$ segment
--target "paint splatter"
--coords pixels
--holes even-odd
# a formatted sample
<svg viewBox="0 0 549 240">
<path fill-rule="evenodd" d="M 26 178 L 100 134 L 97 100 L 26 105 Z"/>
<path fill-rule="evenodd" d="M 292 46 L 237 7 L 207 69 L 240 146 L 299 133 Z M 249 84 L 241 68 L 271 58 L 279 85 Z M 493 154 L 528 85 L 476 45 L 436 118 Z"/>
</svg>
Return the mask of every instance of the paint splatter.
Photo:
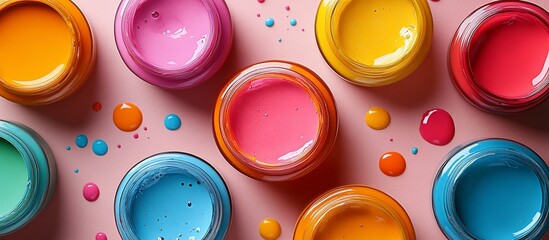
<svg viewBox="0 0 549 240">
<path fill-rule="evenodd" d="M 446 111 L 441 109 L 436 108 L 427 111 L 424 113 L 420 124 L 419 129 L 421 135 L 424 140 L 432 144 L 442 146 L 448 144 L 453 138 L 455 134 L 455 127 L 454 122 L 450 114 Z"/>
<path fill-rule="evenodd" d="M 279 238 L 281 234 L 281 229 L 280 225 L 278 221 L 272 218 L 266 218 L 261 221 L 261 222 L 259 226 L 259 232 L 262 238 L 266 240 L 275 240 Z"/>
<path fill-rule="evenodd" d="M 100 156 L 104 156 L 108 151 L 108 147 L 107 143 L 103 140 L 102 139 L 98 139 L 94 141 L 92 145 L 92 150 L 96 155 Z"/>
<path fill-rule="evenodd" d="M 71 148 L 70 146 L 66 146 L 65 148 L 68 152 L 69 150 L 70 152 Z"/>
<path fill-rule="evenodd" d="M 138 139 L 139 138 L 139 134 L 138 133 L 134 133 L 133 137 L 134 139 Z"/>
<path fill-rule="evenodd" d="M 101 232 L 99 232 L 98 234 L 97 232 L 95 239 L 98 240 L 107 240 L 107 237 L 105 233 Z"/>
<path fill-rule="evenodd" d="M 297 24 L 297 20 L 295 18 L 291 18 L 293 19 L 290 19 L 290 25 L 292 26 L 296 26 Z"/>
<path fill-rule="evenodd" d="M 173 131 L 178 130 L 181 126 L 181 120 L 179 116 L 175 114 L 171 113 L 166 116 L 164 120 L 164 125 L 168 130 Z"/>
<path fill-rule="evenodd" d="M 75 139 L 75 143 L 77 147 L 82 148 L 86 147 L 88 143 L 88 139 L 86 135 L 82 134 L 78 135 Z"/>
<path fill-rule="evenodd" d="M 116 106 L 113 111 L 113 121 L 116 127 L 121 130 L 127 132 L 133 131 L 139 128 L 143 120 L 143 116 L 141 110 L 135 104 L 126 102 L 127 103 L 121 103 Z"/>
<path fill-rule="evenodd" d="M 273 27 L 275 23 L 274 19 L 272 18 L 267 18 L 265 21 L 265 25 L 268 27 Z"/>
<path fill-rule="evenodd" d="M 75 168 L 74 171 L 74 173 L 79 173 L 80 170 L 77 168 Z"/>
<path fill-rule="evenodd" d="M 414 155 L 416 155 L 418 152 L 419 151 L 417 147 L 414 147 L 411 149 L 411 153 Z"/>
<path fill-rule="evenodd" d="M 102 104 L 99 102 L 94 102 L 92 105 L 92 110 L 96 112 L 97 112 L 101 111 L 102 107 Z"/>
<path fill-rule="evenodd" d="M 285 8 L 287 11 L 290 11 L 290 6 L 288 5 L 286 5 Z"/>
<path fill-rule="evenodd" d="M 86 200 L 90 202 L 96 201 L 99 197 L 100 193 L 98 186 L 94 183 L 88 182 L 90 183 L 86 183 L 83 188 L 83 195 Z"/>
<path fill-rule="evenodd" d="M 381 130 L 387 128 L 390 123 L 391 119 L 390 115 L 386 109 L 380 107 L 374 106 L 369 109 L 365 116 L 365 121 L 367 125 L 371 128 L 375 130 Z"/>
<path fill-rule="evenodd" d="M 394 152 L 388 152 L 384 154 L 383 154 L 379 161 L 379 167 L 382 172 L 386 175 L 391 176 L 398 176 L 405 172 L 406 166 L 406 162 L 404 158 L 400 153 Z"/>
</svg>

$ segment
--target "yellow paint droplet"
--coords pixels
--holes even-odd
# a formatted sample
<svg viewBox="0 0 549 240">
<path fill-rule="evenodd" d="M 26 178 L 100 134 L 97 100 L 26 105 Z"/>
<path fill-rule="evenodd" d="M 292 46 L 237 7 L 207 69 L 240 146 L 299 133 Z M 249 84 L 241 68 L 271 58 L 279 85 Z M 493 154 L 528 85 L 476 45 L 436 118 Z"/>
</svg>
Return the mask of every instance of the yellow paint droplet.
<svg viewBox="0 0 549 240">
<path fill-rule="evenodd" d="M 381 130 L 386 128 L 390 123 L 391 119 L 389 113 L 384 109 L 383 108 L 374 106 L 369 109 L 365 116 L 365 121 L 368 126 L 373 129 L 377 130 Z"/>
<path fill-rule="evenodd" d="M 266 218 L 261 221 L 261 222 L 259 226 L 259 232 L 262 238 L 266 240 L 275 240 L 279 238 L 281 234 L 281 228 L 279 222 L 272 218 Z"/>
<path fill-rule="evenodd" d="M 133 103 L 119 103 L 115 108 L 113 112 L 113 121 L 116 127 L 123 131 L 128 132 L 133 131 L 139 128 L 142 122 L 143 118 L 141 110 Z"/>
</svg>

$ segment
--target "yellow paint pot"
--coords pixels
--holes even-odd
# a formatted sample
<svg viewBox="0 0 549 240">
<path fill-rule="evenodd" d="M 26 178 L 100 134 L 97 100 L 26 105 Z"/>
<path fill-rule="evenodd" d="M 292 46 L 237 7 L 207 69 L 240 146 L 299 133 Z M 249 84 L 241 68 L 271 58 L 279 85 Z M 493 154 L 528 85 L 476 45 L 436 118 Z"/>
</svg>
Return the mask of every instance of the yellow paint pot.
<svg viewBox="0 0 549 240">
<path fill-rule="evenodd" d="M 69 0 L 0 0 L 0 96 L 12 101 L 25 105 L 42 105 L 51 103 L 69 96 L 81 87 L 90 74 L 95 62 L 95 45 L 90 27 L 85 17 L 76 5 Z"/>
<path fill-rule="evenodd" d="M 408 76 L 421 64 L 428 54 L 431 45 L 433 28 L 432 18 L 429 6 L 426 0 L 322 0 L 317 13 L 315 27 L 317 42 L 321 52 L 327 62 L 337 74 L 352 83 L 372 87 L 381 86 L 393 83 Z"/>
</svg>

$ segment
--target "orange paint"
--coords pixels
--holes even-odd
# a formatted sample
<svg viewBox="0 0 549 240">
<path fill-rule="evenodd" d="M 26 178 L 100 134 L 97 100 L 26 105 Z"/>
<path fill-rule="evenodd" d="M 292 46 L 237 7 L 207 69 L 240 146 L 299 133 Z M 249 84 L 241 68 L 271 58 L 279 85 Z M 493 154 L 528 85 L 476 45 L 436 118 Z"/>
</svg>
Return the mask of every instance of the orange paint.
<svg viewBox="0 0 549 240">
<path fill-rule="evenodd" d="M 375 130 L 381 130 L 387 128 L 390 123 L 391 120 L 390 115 L 387 110 L 383 108 L 374 106 L 369 109 L 365 116 L 365 121 L 367 125 L 371 128 Z"/>
<path fill-rule="evenodd" d="M 281 229 L 280 225 L 277 220 L 276 220 L 272 218 L 266 218 L 261 221 L 261 222 L 259 226 L 259 232 L 262 238 L 266 240 L 275 240 L 279 238 L 281 234 Z"/>
<path fill-rule="evenodd" d="M 119 103 L 115 108 L 113 112 L 113 121 L 116 127 L 123 131 L 128 132 L 133 131 L 139 128 L 142 122 L 143 118 L 141 110 L 135 104 L 131 103 Z"/>
<path fill-rule="evenodd" d="M 387 152 L 380 158 L 379 163 L 380 170 L 385 174 L 389 176 L 398 176 L 405 172 L 406 166 L 406 162 L 404 158 L 400 153 L 394 152 Z"/>
</svg>

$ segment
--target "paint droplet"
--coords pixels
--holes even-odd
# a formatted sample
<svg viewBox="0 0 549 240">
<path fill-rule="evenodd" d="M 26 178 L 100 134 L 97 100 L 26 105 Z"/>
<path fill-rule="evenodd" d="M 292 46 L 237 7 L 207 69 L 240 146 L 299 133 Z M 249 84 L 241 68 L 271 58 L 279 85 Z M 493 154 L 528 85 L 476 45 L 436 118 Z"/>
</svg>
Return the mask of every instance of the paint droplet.
<svg viewBox="0 0 549 240">
<path fill-rule="evenodd" d="M 394 152 L 388 152 L 384 154 L 383 154 L 379 161 L 379 166 L 381 171 L 385 174 L 389 176 L 398 176 L 402 174 L 405 170 L 406 168 L 406 163 L 404 158 L 400 153 Z"/>
<path fill-rule="evenodd" d="M 266 1 L 264 0 L 256 0 L 260 3 L 264 3 Z"/>
<path fill-rule="evenodd" d="M 108 151 L 108 147 L 107 143 L 103 140 L 102 139 L 98 139 L 94 141 L 92 145 L 92 150 L 96 155 L 101 156 L 105 155 Z"/>
<path fill-rule="evenodd" d="M 67 151 L 71 150 L 71 147 L 70 146 L 66 146 L 65 148 Z"/>
<path fill-rule="evenodd" d="M 291 19 L 290 20 L 290 25 L 292 26 L 296 26 L 297 24 L 297 20 L 293 18 Z"/>
<path fill-rule="evenodd" d="M 288 5 L 284 7 L 286 8 L 285 9 L 288 11 L 290 11 L 290 6 Z"/>
<path fill-rule="evenodd" d="M 165 117 L 164 121 L 164 125 L 168 130 L 173 131 L 178 130 L 181 126 L 181 120 L 179 116 L 175 114 L 169 114 Z"/>
<path fill-rule="evenodd" d="M 133 137 L 134 139 L 138 139 L 139 138 L 139 134 L 138 133 L 134 133 Z"/>
<path fill-rule="evenodd" d="M 261 14 L 259 13 L 256 14 L 257 17 L 261 17 Z"/>
<path fill-rule="evenodd" d="M 121 144 L 119 144 L 118 143 L 117 148 L 121 148 Z"/>
<path fill-rule="evenodd" d="M 100 232 L 96 234 L 96 240 L 107 240 L 107 237 L 105 233 Z"/>
<path fill-rule="evenodd" d="M 273 27 L 275 23 L 274 19 L 272 18 L 267 18 L 265 21 L 265 25 L 268 27 Z"/>
<path fill-rule="evenodd" d="M 455 134 L 455 127 L 454 122 L 450 114 L 444 110 L 436 108 L 435 109 L 429 110 L 424 113 L 420 125 L 419 130 L 421 135 L 424 140 L 432 144 L 442 146 L 448 144 L 453 138 Z"/>
<path fill-rule="evenodd" d="M 157 18 L 159 17 L 159 13 L 157 11 L 153 11 L 151 14 L 152 17 L 156 19 Z"/>
<path fill-rule="evenodd" d="M 79 173 L 79 169 L 77 168 L 75 168 L 74 171 L 74 173 Z"/>
<path fill-rule="evenodd" d="M 94 102 L 92 105 L 92 110 L 96 112 L 100 111 L 102 108 L 102 104 L 99 102 Z"/>
<path fill-rule="evenodd" d="M 303 28 L 300 30 L 303 32 L 305 32 L 305 29 Z"/>
<path fill-rule="evenodd" d="M 266 240 L 275 240 L 279 238 L 281 234 L 281 229 L 280 225 L 277 220 L 276 220 L 272 218 L 266 218 L 261 221 L 261 222 L 259 226 L 259 232 L 262 238 Z"/>
<path fill-rule="evenodd" d="M 368 126 L 373 129 L 377 130 L 381 130 L 387 128 L 390 123 L 391 120 L 390 115 L 386 110 L 380 107 L 374 106 L 369 109 L 365 116 L 365 121 Z"/>
<path fill-rule="evenodd" d="M 418 152 L 418 148 L 417 147 L 413 147 L 411 151 L 413 155 L 416 155 Z"/>
<path fill-rule="evenodd" d="M 192 206 L 192 202 L 189 201 L 187 204 L 188 207 L 191 207 Z"/>
<path fill-rule="evenodd" d="M 95 184 L 90 182 L 85 184 L 83 190 L 83 195 L 86 200 L 90 202 L 96 201 L 98 198 L 100 194 L 100 192 L 98 186 Z"/>
<path fill-rule="evenodd" d="M 282 42 L 282 38 L 280 38 L 279 37 L 278 42 Z"/>
<path fill-rule="evenodd" d="M 82 148 L 86 147 L 88 143 L 88 139 L 86 135 L 82 134 L 78 135 L 75 139 L 75 143 L 77 147 Z"/>
<path fill-rule="evenodd" d="M 146 131 L 149 129 L 146 127 L 144 127 L 143 130 Z"/>
<path fill-rule="evenodd" d="M 139 128 L 142 122 L 143 118 L 141 110 L 133 103 L 121 103 L 116 106 L 113 112 L 113 121 L 116 127 L 123 131 L 128 132 L 133 131 Z"/>
</svg>

